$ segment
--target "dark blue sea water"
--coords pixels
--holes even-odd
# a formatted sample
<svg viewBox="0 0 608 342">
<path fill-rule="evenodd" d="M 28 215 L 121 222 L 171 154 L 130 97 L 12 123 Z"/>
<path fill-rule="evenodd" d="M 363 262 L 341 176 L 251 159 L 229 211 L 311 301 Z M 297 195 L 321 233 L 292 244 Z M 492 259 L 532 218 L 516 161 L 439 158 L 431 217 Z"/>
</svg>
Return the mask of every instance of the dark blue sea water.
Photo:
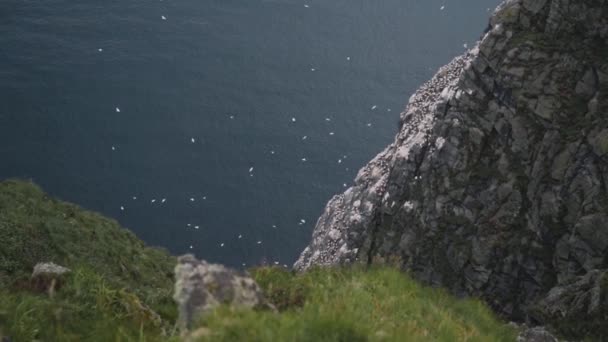
<svg viewBox="0 0 608 342">
<path fill-rule="evenodd" d="M 239 266 L 263 261 L 290 265 L 309 240 L 312 229 L 327 200 L 351 182 L 359 168 L 394 138 L 399 113 L 412 92 L 441 66 L 464 50 L 463 43 L 473 44 L 485 28 L 489 12 L 500 0 L 66 0 L 1 0 L 0 5 L 0 178 L 15 177 L 31 179 L 56 196 L 113 217 L 150 244 L 164 246 L 174 253 L 194 252 L 201 258 Z"/>
</svg>

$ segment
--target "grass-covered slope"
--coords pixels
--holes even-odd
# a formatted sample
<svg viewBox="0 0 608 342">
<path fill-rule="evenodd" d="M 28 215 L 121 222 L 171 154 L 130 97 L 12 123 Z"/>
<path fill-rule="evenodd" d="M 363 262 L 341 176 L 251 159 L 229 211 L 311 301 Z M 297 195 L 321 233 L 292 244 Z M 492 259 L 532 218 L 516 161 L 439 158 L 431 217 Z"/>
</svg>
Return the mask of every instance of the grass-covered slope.
<svg viewBox="0 0 608 342">
<path fill-rule="evenodd" d="M 404 274 L 394 269 L 340 269 L 336 268 L 314 269 L 302 274 L 297 274 L 276 268 L 260 268 L 252 271 L 253 276 L 264 290 L 268 299 L 276 305 L 281 314 L 223 308 L 202 321 L 201 341 L 400 341 L 515 341 L 514 329 L 497 320 L 488 308 L 478 300 L 460 300 L 448 295 L 445 291 L 421 286 Z"/>
<path fill-rule="evenodd" d="M 8 280 L 30 275 L 34 265 L 39 262 L 51 261 L 70 268 L 81 266 L 90 267 L 111 282 L 143 292 L 160 288 L 170 288 L 172 284 L 172 275 L 175 259 L 163 250 L 148 247 L 131 232 L 119 226 L 117 222 L 74 205 L 53 199 L 32 183 L 9 180 L 0 183 L 0 284 L 6 284 Z"/>
<path fill-rule="evenodd" d="M 8 336 L 14 341 L 176 341 L 181 339 L 174 327 L 176 309 L 171 298 L 173 283 L 172 275 L 175 259 L 161 250 L 150 248 L 114 221 L 70 204 L 51 199 L 33 184 L 19 181 L 0 182 L 0 337 Z M 202 319 L 190 338 L 202 341 L 505 341 L 515 340 L 513 329 L 501 322 L 479 301 L 455 299 L 441 290 L 420 286 L 399 271 L 391 269 L 314 269 L 301 275 L 277 268 L 258 268 L 250 271 L 279 312 L 230 309 L 225 307 Z M 40 261 L 50 261 L 73 269 L 52 297 L 27 285 L 33 266 Z"/>
<path fill-rule="evenodd" d="M 148 247 L 131 232 L 119 226 L 117 222 L 74 205 L 53 199 L 32 183 L 14 180 L 0 182 L 0 335 L 5 334 L 18 341 L 39 338 L 43 340 L 79 340 L 96 336 L 100 340 L 116 336 L 133 336 L 141 328 L 150 326 L 156 334 L 175 319 L 176 311 L 171 298 L 173 285 L 172 274 L 176 259 L 163 250 Z M 64 286 L 52 300 L 48 295 L 34 293 L 28 287 L 28 280 L 34 265 L 39 262 L 53 262 L 74 270 L 67 278 Z M 164 321 L 159 323 L 157 317 L 148 317 L 151 313 L 147 306 L 160 314 Z"/>
<path fill-rule="evenodd" d="M 63 285 L 52 297 L 45 293 L 35 292 L 23 287 L 0 289 L 0 336 L 9 337 L 13 341 L 163 341 L 173 334 L 173 320 L 175 316 L 175 310 L 171 302 L 170 291 L 161 290 L 157 292 L 148 291 L 148 296 L 138 296 L 128 288 L 121 288 L 112 285 L 96 272 L 86 268 L 77 268 L 68 276 Z"/>
</svg>

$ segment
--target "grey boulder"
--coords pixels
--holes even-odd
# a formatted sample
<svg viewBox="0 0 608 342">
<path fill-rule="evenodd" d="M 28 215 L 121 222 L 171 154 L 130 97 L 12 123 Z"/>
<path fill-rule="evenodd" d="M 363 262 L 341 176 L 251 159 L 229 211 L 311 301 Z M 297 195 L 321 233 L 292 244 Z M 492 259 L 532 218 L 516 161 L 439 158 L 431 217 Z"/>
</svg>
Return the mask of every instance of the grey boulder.
<svg viewBox="0 0 608 342">
<path fill-rule="evenodd" d="M 255 308 L 273 308 L 265 300 L 262 291 L 255 281 L 245 272 L 234 270 L 218 264 L 210 264 L 203 260 L 199 260 L 190 254 L 179 257 L 175 270 L 176 277 L 174 299 L 177 303 L 179 312 L 178 325 L 182 330 L 191 329 L 193 324 L 199 319 L 221 305 L 229 305 L 234 307 Z"/>
</svg>

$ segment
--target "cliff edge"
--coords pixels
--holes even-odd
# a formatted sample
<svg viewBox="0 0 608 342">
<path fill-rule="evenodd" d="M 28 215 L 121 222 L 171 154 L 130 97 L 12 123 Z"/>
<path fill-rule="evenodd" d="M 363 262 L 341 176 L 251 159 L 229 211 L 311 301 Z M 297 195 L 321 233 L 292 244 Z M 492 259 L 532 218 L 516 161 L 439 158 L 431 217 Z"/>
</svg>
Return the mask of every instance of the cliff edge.
<svg viewBox="0 0 608 342">
<path fill-rule="evenodd" d="M 500 320 L 482 303 L 476 300 L 454 298 L 442 290 L 421 286 L 405 274 L 391 268 L 327 268 L 302 274 L 276 267 L 260 267 L 244 272 L 205 262 L 190 255 L 175 258 L 163 250 L 148 247 L 133 234 L 113 220 L 75 205 L 52 198 L 35 185 L 25 181 L 7 180 L 0 183 L 0 341 L 185 341 L 403 341 L 404 336 L 413 341 L 455 341 L 466 340 L 508 342 L 515 341 L 519 333 L 525 342 L 544 333 L 507 324 Z"/>
<path fill-rule="evenodd" d="M 400 129 L 393 143 L 360 170 L 353 187 L 329 201 L 314 230 L 312 241 L 295 264 L 296 269 L 303 270 L 315 265 L 391 262 L 427 283 L 446 287 L 459 294 L 480 296 L 499 312 L 511 319 L 558 325 L 564 335 L 577 336 L 591 332 L 599 336 L 608 336 L 608 301 L 606 297 L 608 258 L 608 0 L 510 0 L 502 3 L 492 16 L 486 33 L 476 47 L 446 65 L 413 95 L 401 117 Z"/>
</svg>

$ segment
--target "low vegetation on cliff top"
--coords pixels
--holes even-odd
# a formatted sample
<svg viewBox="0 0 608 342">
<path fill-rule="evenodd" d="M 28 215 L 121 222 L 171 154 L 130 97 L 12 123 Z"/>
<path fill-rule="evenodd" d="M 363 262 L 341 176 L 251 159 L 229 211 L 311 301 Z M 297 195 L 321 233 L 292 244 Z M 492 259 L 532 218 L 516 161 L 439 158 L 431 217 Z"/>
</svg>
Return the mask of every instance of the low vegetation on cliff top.
<svg viewBox="0 0 608 342">
<path fill-rule="evenodd" d="M 167 328 L 176 317 L 177 311 L 172 299 L 173 269 L 176 259 L 163 250 L 148 247 L 131 232 L 123 228 L 115 221 L 74 205 L 51 198 L 35 185 L 28 182 L 9 180 L 0 183 L 0 336 L 6 335 L 17 341 L 54 340 L 68 341 L 85 339 L 112 340 L 112 336 L 138 336 L 141 327 L 156 333 Z M 53 298 L 35 288 L 29 281 L 33 268 L 39 262 L 52 262 L 73 269 Z M 147 324 L 131 324 L 131 321 Z"/>
<path fill-rule="evenodd" d="M 0 182 L 0 337 L 6 336 L 15 341 L 180 341 L 180 335 L 175 326 L 177 311 L 171 297 L 173 284 L 172 275 L 175 259 L 162 250 L 147 247 L 131 233 L 112 220 L 49 197 L 33 184 L 19 181 Z M 302 274 L 297 274 L 277 268 L 258 268 L 250 271 L 279 312 L 242 310 L 223 307 L 203 319 L 190 337 L 202 341 L 452 341 L 514 341 L 515 330 L 500 321 L 479 301 L 455 299 L 443 291 L 420 286 L 399 271 L 387 269 L 318 269 Z M 52 296 L 32 285 L 29 279 L 33 266 L 40 261 L 51 261 L 72 269 Z"/>
<path fill-rule="evenodd" d="M 367 269 L 360 268 L 340 269 L 315 269 L 302 274 L 297 274 L 276 268 L 260 268 L 252 271 L 253 276 L 264 290 L 267 298 L 278 307 L 280 314 L 223 308 L 202 322 L 206 328 L 204 341 L 415 341 L 515 341 L 514 329 L 498 321 L 486 306 L 479 301 L 457 299 L 441 290 L 421 286 L 399 271 L 387 268 Z"/>
</svg>

